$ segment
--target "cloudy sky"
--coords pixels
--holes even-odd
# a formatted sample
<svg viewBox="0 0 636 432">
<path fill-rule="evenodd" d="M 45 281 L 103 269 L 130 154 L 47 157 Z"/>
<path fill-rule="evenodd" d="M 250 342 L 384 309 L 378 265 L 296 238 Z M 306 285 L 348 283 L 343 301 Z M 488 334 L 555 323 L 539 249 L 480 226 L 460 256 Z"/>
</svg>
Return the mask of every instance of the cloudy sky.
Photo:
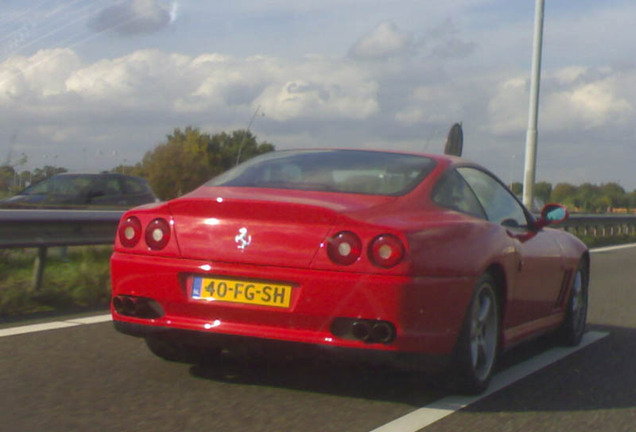
<svg viewBox="0 0 636 432">
<path fill-rule="evenodd" d="M 442 152 L 447 131 L 455 121 L 464 126 L 464 156 L 487 166 L 507 182 L 523 178 L 535 0 L 235 0 L 228 2 L 205 0 L 4 0 L 0 6 L 0 163 L 20 164 L 22 153 L 29 159 L 19 170 L 54 165 L 77 171 L 106 170 L 120 164 L 135 164 L 176 127 L 195 126 L 210 134 L 249 126 L 257 137 L 281 148 L 316 147 L 351 147 Z M 636 3 L 632 0 L 546 0 L 537 179 L 555 182 L 619 182 L 629 190 L 636 189 Z"/>
</svg>

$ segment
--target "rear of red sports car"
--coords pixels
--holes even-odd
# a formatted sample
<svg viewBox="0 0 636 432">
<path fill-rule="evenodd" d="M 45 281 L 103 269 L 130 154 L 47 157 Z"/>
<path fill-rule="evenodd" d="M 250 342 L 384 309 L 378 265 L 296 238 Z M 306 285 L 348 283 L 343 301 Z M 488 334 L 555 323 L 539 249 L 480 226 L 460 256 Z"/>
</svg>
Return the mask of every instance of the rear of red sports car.
<svg viewBox="0 0 636 432">
<path fill-rule="evenodd" d="M 260 347 L 315 349 L 428 369 L 442 366 L 451 358 L 467 392 L 482 392 L 487 386 L 500 349 L 557 328 L 566 344 L 578 344 L 585 329 L 590 258 L 584 245 L 570 234 L 546 227 L 566 219 L 567 209 L 554 203 L 543 208 L 541 218 L 535 219 L 497 178 L 482 168 L 456 158 L 382 152 L 343 150 L 277 152 L 257 157 L 219 176 L 189 194 L 169 202 L 132 209 L 121 218 L 111 262 L 113 291 L 112 312 L 116 328 L 123 333 L 144 337 L 151 351 L 168 360 L 197 362 L 223 349 Z"/>
<path fill-rule="evenodd" d="M 276 166 L 261 174 L 258 186 L 242 180 L 242 186 L 233 186 L 232 179 L 222 181 L 223 186 L 205 185 L 181 198 L 166 203 L 134 209 L 122 217 L 111 262 L 113 287 L 112 312 L 116 328 L 124 333 L 146 337 L 152 350 L 164 357 L 170 357 L 169 347 L 188 352 L 203 346 L 211 350 L 229 345 L 279 341 L 312 346 L 382 360 L 430 360 L 433 365 L 450 354 L 472 293 L 473 279 L 462 276 L 441 278 L 414 275 L 409 217 L 429 214 L 433 220 L 437 217 L 425 197 L 430 191 L 430 181 L 442 170 L 438 161 L 428 158 L 365 152 L 352 154 L 355 159 L 368 156 L 374 160 L 359 167 L 347 165 L 329 174 L 329 182 L 323 178 L 301 183 L 275 177 Z M 389 173 L 380 173 L 375 165 L 381 158 L 396 158 Z M 379 177 L 386 184 L 368 184 Z"/>
</svg>

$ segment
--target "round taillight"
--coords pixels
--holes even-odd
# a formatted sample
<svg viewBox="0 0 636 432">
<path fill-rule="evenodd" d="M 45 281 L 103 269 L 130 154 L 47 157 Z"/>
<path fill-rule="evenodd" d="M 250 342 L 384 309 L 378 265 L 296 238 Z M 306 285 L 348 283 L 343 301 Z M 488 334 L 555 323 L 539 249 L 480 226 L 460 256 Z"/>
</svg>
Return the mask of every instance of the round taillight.
<svg viewBox="0 0 636 432">
<path fill-rule="evenodd" d="M 361 242 L 358 236 L 351 232 L 340 232 L 330 239 L 327 246 L 327 252 L 329 257 L 334 263 L 342 265 L 349 265 L 357 261 L 360 256 L 362 248 Z"/>
<path fill-rule="evenodd" d="M 395 236 L 389 234 L 385 234 L 377 237 L 372 241 L 369 250 L 370 259 L 375 265 L 386 268 L 389 268 L 394 266 L 401 262 L 404 256 L 404 247 L 400 239 Z"/>
<path fill-rule="evenodd" d="M 118 233 L 119 241 L 124 247 L 131 248 L 137 245 L 141 237 L 142 229 L 140 221 L 136 217 L 132 216 L 126 219 L 120 223 Z"/>
<path fill-rule="evenodd" d="M 168 243 L 170 239 L 170 225 L 166 220 L 161 218 L 157 218 L 152 221 L 147 227 L 145 233 L 145 239 L 146 243 L 150 249 L 157 250 L 163 249 Z"/>
</svg>

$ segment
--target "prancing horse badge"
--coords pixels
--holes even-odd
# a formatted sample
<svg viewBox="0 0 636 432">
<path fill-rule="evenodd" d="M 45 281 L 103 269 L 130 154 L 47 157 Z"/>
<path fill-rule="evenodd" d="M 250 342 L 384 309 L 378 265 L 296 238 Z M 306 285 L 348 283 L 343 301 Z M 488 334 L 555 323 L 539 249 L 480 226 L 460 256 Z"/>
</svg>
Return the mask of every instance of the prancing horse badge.
<svg viewBox="0 0 636 432">
<path fill-rule="evenodd" d="M 239 234 L 235 236 L 235 241 L 237 244 L 238 249 L 244 251 L 246 247 L 250 245 L 251 241 L 252 240 L 251 235 L 248 234 L 247 228 L 243 227 L 239 229 Z"/>
</svg>

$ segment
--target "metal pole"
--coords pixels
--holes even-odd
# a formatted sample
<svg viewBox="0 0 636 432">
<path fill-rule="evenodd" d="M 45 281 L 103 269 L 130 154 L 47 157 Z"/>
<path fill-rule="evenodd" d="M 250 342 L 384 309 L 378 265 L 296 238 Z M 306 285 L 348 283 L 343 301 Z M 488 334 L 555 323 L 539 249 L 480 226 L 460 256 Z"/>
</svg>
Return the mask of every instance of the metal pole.
<svg viewBox="0 0 636 432">
<path fill-rule="evenodd" d="M 526 146 L 523 197 L 523 202 L 529 209 L 533 210 L 534 187 L 536 172 L 537 138 L 538 111 L 542 48 L 544 12 L 544 0 L 536 0 L 533 54 L 532 66 L 528 128 L 526 138 Z"/>
<path fill-rule="evenodd" d="M 42 284 L 43 279 L 44 269 L 46 265 L 47 257 L 47 246 L 39 246 L 38 249 L 38 254 L 35 260 L 34 265 L 33 279 L 33 283 L 32 287 L 33 291 L 37 292 L 41 290 Z"/>
</svg>

